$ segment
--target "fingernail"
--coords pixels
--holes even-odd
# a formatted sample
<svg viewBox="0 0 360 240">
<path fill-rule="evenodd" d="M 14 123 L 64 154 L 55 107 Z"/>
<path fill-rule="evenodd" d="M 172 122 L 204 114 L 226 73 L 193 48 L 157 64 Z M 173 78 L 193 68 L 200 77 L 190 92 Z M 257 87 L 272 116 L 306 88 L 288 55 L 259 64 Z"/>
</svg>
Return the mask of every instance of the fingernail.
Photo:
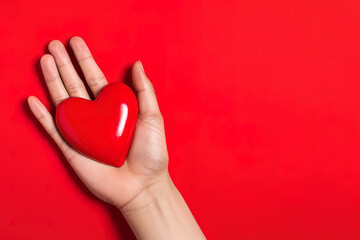
<svg viewBox="0 0 360 240">
<path fill-rule="evenodd" d="M 145 73 L 143 66 L 140 60 L 139 59 L 140 66 L 143 72 Z"/>
</svg>

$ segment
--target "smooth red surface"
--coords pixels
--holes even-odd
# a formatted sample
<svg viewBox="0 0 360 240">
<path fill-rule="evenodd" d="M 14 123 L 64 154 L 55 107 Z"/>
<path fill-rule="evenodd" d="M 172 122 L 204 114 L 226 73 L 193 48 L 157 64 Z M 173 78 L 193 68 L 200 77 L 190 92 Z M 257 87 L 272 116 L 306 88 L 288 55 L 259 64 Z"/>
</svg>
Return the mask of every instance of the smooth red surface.
<svg viewBox="0 0 360 240">
<path fill-rule="evenodd" d="M 138 115 L 138 103 L 135 95 L 131 89 L 125 84 L 121 83 L 110 83 L 101 90 L 95 100 L 91 101 L 81 98 L 69 98 L 61 102 L 56 109 L 56 123 L 60 131 L 66 140 L 76 149 L 83 154 L 91 158 L 100 162 L 118 167 L 122 166 L 125 161 L 132 139 L 135 128 Z"/>
<path fill-rule="evenodd" d="M 1 158 L 0 239 L 134 239 L 124 219 L 112 208 L 96 200 L 81 183 L 52 142 L 32 116 L 25 102 L 28 95 L 35 94 L 54 113 L 39 70 L 39 60 L 50 40 L 58 39 L 66 43 L 72 35 L 80 35 L 86 40 L 97 62 L 110 82 L 128 81 L 131 75 L 128 70 L 130 65 L 140 58 L 149 78 L 153 82 L 163 116 L 170 158 L 170 173 L 208 239 L 342 239 L 360 239 L 360 98 L 360 2 L 347 0 L 277 1 L 88 1 L 4 1 L 0 10 L 0 48 L 1 104 L 0 133 Z"/>
</svg>

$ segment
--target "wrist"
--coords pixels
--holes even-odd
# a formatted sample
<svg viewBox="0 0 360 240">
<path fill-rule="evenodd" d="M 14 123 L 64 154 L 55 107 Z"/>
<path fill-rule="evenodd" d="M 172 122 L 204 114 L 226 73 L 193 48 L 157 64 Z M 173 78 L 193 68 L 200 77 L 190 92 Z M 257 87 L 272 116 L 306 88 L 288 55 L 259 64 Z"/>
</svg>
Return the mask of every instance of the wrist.
<svg viewBox="0 0 360 240">
<path fill-rule="evenodd" d="M 155 239 L 159 240 L 164 239 L 205 239 L 204 235 L 195 220 L 182 196 L 173 183 L 168 173 L 166 175 L 153 184 L 146 188 L 126 205 L 120 209 L 123 215 L 137 238 L 142 240 L 151 239 Z"/>
<path fill-rule="evenodd" d="M 173 195 L 177 190 L 168 172 L 167 172 L 157 180 L 143 189 L 136 195 L 127 203 L 123 206 L 117 208 L 121 211 L 124 216 L 131 214 L 136 214 L 136 212 L 142 211 L 147 209 L 153 207 L 161 202 L 165 199 Z"/>
</svg>

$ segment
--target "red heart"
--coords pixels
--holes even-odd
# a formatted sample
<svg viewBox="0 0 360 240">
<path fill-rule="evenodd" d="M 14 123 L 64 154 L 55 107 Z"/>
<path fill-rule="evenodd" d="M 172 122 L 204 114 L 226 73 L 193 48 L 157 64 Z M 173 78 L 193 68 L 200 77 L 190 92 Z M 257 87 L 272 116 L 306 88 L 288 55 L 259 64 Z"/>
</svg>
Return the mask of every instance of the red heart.
<svg viewBox="0 0 360 240">
<path fill-rule="evenodd" d="M 56 123 L 61 133 L 70 145 L 83 154 L 97 161 L 118 167 L 123 165 L 131 143 L 138 115 L 138 105 L 136 97 L 132 90 L 126 84 L 120 83 L 110 83 L 101 90 L 96 99 L 92 101 L 77 97 L 71 97 L 61 102 L 58 106 L 56 112 Z"/>
</svg>

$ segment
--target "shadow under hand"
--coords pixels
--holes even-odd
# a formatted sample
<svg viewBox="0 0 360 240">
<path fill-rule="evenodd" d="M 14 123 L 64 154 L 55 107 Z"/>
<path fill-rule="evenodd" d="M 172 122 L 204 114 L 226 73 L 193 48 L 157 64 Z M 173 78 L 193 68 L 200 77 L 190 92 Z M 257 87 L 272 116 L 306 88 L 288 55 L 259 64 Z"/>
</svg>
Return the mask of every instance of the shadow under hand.
<svg viewBox="0 0 360 240">
<path fill-rule="evenodd" d="M 126 68 L 123 79 L 124 79 L 124 83 L 127 84 L 134 92 L 134 90 L 132 82 L 132 66 L 130 63 Z"/>
<path fill-rule="evenodd" d="M 122 214 L 115 206 L 109 204 L 105 204 L 107 205 L 107 208 L 114 222 L 117 227 L 118 234 L 122 240 L 136 240 L 136 238 L 134 234 L 129 226 L 126 221 Z"/>
</svg>

